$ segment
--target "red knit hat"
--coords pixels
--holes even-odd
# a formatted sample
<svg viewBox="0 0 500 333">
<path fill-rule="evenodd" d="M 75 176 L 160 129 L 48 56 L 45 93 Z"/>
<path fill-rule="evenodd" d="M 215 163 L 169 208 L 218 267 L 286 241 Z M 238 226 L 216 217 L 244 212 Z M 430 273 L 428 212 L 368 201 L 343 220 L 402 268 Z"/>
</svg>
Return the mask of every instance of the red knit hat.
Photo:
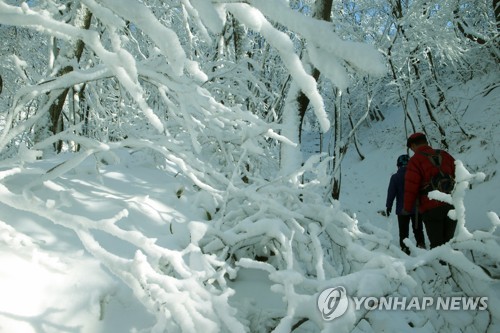
<svg viewBox="0 0 500 333">
<path fill-rule="evenodd" d="M 424 133 L 419 132 L 412 134 L 407 140 L 407 146 L 409 149 L 411 145 L 416 141 L 422 138 L 426 139 L 426 137 Z"/>
</svg>

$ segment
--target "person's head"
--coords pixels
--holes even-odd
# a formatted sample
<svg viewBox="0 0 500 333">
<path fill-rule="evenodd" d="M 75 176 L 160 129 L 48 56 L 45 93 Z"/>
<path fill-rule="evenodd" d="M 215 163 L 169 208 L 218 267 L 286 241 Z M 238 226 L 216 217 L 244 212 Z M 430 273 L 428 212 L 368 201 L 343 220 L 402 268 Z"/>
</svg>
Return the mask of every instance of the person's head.
<svg viewBox="0 0 500 333">
<path fill-rule="evenodd" d="M 424 133 L 419 132 L 412 134 L 407 140 L 407 147 L 413 151 L 418 147 L 424 145 L 428 145 L 428 142 L 426 137 Z"/>
<path fill-rule="evenodd" d="M 407 165 L 410 157 L 406 154 L 402 155 L 400 155 L 397 159 L 397 166 L 398 168 L 403 167 Z"/>
</svg>

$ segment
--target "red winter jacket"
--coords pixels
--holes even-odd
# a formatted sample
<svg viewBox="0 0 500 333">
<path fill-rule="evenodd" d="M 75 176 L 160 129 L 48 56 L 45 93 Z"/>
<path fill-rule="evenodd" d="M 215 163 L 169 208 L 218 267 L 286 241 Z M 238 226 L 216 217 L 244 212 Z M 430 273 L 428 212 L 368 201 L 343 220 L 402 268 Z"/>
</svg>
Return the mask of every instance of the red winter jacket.
<svg viewBox="0 0 500 333">
<path fill-rule="evenodd" d="M 428 210 L 445 204 L 444 202 L 429 199 L 427 194 L 422 194 L 421 191 L 424 186 L 429 183 L 432 177 L 439 173 L 438 167 L 434 166 L 427 156 L 420 153 L 433 154 L 435 150 L 431 147 L 427 145 L 417 147 L 414 155 L 409 160 L 405 177 L 404 210 L 409 212 L 412 211 L 415 206 L 417 198 L 419 198 L 418 210 L 421 214 Z M 448 153 L 446 151 L 440 150 L 442 156 L 441 169 L 443 173 L 455 176 L 455 159 Z"/>
</svg>

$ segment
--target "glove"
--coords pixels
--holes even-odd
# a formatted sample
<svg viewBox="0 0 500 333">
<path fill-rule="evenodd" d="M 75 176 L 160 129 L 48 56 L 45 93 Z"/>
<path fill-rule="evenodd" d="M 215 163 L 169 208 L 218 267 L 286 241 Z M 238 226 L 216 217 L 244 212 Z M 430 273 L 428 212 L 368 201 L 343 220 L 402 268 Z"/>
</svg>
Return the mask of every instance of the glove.
<svg viewBox="0 0 500 333">
<path fill-rule="evenodd" d="M 392 209 L 388 207 L 386 209 L 386 216 L 390 216 L 391 212 Z"/>
</svg>

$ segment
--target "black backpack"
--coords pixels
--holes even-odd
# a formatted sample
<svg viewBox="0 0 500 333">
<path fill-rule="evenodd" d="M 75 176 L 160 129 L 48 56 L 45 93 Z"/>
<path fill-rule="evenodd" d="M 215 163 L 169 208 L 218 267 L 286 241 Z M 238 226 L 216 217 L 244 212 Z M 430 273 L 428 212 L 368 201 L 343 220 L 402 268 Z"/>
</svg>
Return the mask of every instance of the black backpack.
<svg viewBox="0 0 500 333">
<path fill-rule="evenodd" d="M 442 159 L 442 155 L 440 150 L 434 150 L 434 153 L 429 154 L 424 152 L 418 152 L 421 154 L 428 157 L 429 161 L 438 168 L 439 172 L 434 176 L 430 179 L 429 183 L 425 184 L 421 191 L 424 195 L 434 190 L 437 190 L 444 193 L 450 194 L 453 190 L 455 186 L 455 181 L 453 176 L 442 171 L 441 166 Z"/>
</svg>

